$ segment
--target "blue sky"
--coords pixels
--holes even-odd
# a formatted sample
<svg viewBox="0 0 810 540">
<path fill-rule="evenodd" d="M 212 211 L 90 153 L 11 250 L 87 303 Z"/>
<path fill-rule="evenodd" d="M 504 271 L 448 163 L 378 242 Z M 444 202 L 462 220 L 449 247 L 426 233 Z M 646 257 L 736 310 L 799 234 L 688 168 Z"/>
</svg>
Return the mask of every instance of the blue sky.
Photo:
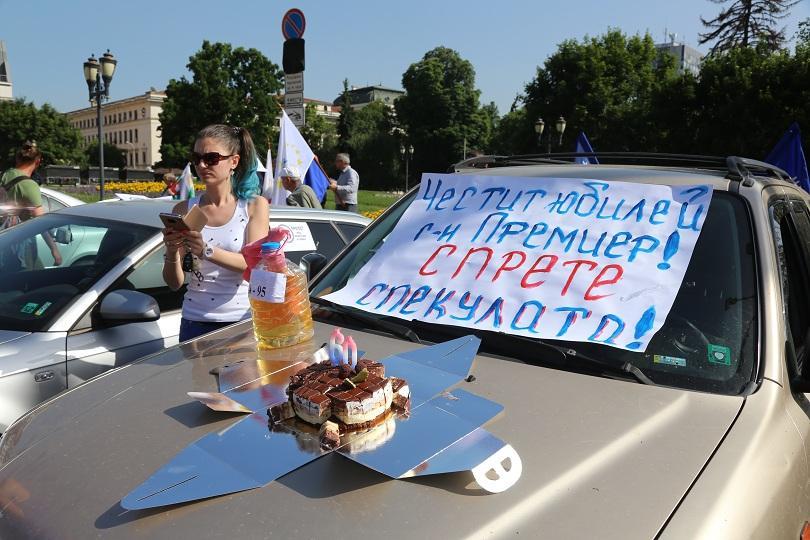
<svg viewBox="0 0 810 540">
<path fill-rule="evenodd" d="M 476 0 L 413 0 L 402 2 L 301 0 L 294 2 L 271 0 L 233 2 L 202 0 L 165 0 L 161 2 L 91 2 L 87 0 L 0 0 L 0 39 L 6 42 L 16 97 L 24 97 L 39 104 L 48 102 L 64 112 L 87 106 L 81 63 L 92 53 L 98 54 L 109 48 L 120 61 L 111 90 L 113 100 L 142 93 L 152 86 L 163 89 L 170 78 L 183 76 L 188 57 L 198 50 L 203 39 L 257 48 L 275 62 L 281 64 L 282 39 L 279 20 L 288 8 L 299 7 L 307 15 L 305 96 L 330 101 L 339 94 L 344 77 L 354 85 L 379 84 L 400 88 L 402 72 L 431 48 L 442 45 L 456 49 L 475 66 L 482 102 L 495 101 L 502 114 L 561 40 L 603 33 L 608 27 L 617 27 L 628 33 L 650 32 L 657 42 L 663 40 L 665 28 L 695 47 L 701 27 L 699 16 L 712 17 L 721 8 L 707 0 L 581 0 L 577 1 L 507 0 L 485 2 Z M 789 37 L 794 35 L 798 22 L 810 16 L 810 4 L 802 0 L 784 22 Z"/>
</svg>

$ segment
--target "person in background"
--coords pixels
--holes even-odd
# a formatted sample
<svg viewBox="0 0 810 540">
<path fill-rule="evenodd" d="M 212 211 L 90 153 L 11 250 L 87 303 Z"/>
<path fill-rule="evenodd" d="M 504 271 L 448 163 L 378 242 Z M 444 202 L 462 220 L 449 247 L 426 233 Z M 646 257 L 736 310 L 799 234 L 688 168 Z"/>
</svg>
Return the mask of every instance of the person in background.
<svg viewBox="0 0 810 540">
<path fill-rule="evenodd" d="M 335 165 L 339 172 L 337 180 L 330 178 L 330 185 L 328 189 L 334 192 L 336 201 L 336 209 L 346 211 L 357 212 L 357 194 L 359 187 L 359 175 L 350 165 L 350 158 L 349 154 L 343 153 L 338 153 L 335 159 Z"/>
<path fill-rule="evenodd" d="M 179 191 L 179 186 L 176 175 L 169 173 L 163 174 L 163 180 L 165 187 L 160 197 L 170 196 L 177 199 Z"/>
<path fill-rule="evenodd" d="M 201 232 L 194 231 L 178 232 L 172 229 L 164 229 L 165 258 L 162 277 L 173 290 L 179 289 L 185 281 L 185 272 L 190 272 L 188 287 L 183 303 L 179 341 L 185 341 L 250 317 L 250 306 L 248 296 L 248 284 L 242 277 L 247 265 L 241 250 L 244 245 L 266 237 L 269 229 L 269 205 L 266 198 L 260 196 L 260 185 L 256 170 L 257 159 L 251 136 L 245 128 L 216 124 L 205 127 L 198 133 L 191 158 L 198 177 L 205 185 L 204 194 L 176 204 L 173 212 L 184 216 L 190 208 L 197 204 L 207 218 L 207 224 Z"/>
<path fill-rule="evenodd" d="M 42 162 L 42 154 L 34 141 L 26 141 L 15 154 L 15 167 L 7 170 L 0 177 L 0 187 L 5 193 L 6 201 L 0 204 L 10 204 L 18 209 L 3 219 L 5 227 L 45 214 L 39 184 L 31 178 Z M 36 243 L 31 241 L 30 245 L 20 246 L 19 255 L 22 268 L 29 269 L 35 269 L 44 267 L 38 256 Z M 51 252 L 56 267 L 62 264 L 62 258 L 57 245 L 50 233 L 46 231 L 41 235 Z"/>
<path fill-rule="evenodd" d="M 297 169 L 291 166 L 282 168 L 280 175 L 281 181 L 284 188 L 291 193 L 286 200 L 288 206 L 293 206 L 309 208 L 323 209 L 314 191 L 311 187 L 304 184 Z"/>
</svg>

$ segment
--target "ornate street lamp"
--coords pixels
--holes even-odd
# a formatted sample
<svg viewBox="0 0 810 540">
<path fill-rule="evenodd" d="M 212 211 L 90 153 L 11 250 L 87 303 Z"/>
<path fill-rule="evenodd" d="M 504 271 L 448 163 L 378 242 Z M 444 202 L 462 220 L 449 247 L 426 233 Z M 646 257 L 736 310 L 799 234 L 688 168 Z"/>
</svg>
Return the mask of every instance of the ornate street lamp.
<svg viewBox="0 0 810 540">
<path fill-rule="evenodd" d="M 399 147 L 400 153 L 405 163 L 405 192 L 409 191 L 409 163 L 413 155 L 414 151 L 414 147 L 410 144 L 407 148 L 402 142 Z"/>
<path fill-rule="evenodd" d="M 545 123 L 542 118 L 538 118 L 534 125 L 534 129 L 537 135 L 538 146 L 542 149 L 542 137 L 545 127 Z M 549 145 L 548 153 L 550 153 L 550 143 Z"/>
<path fill-rule="evenodd" d="M 100 185 L 99 200 L 104 200 L 104 165 L 103 136 L 102 101 L 109 98 L 109 88 L 117 65 L 117 61 L 108 49 L 98 61 L 93 54 L 83 65 L 83 73 L 88 86 L 90 104 L 95 104 L 97 111 L 97 122 L 99 153 L 99 179 Z"/>
<path fill-rule="evenodd" d="M 563 116 L 560 116 L 556 123 L 556 129 L 559 134 L 559 141 L 558 145 L 562 145 L 563 134 L 565 130 L 566 126 L 566 121 Z"/>
</svg>

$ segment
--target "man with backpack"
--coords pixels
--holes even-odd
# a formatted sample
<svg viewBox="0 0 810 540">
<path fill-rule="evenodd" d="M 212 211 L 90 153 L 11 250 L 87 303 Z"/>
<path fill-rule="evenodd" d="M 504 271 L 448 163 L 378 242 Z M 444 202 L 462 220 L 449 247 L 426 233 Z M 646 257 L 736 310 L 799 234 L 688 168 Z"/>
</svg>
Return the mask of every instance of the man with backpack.
<svg viewBox="0 0 810 540">
<path fill-rule="evenodd" d="M 40 165 L 42 161 L 42 155 L 35 142 L 26 141 L 16 153 L 15 158 L 15 167 L 7 170 L 0 178 L 0 229 L 4 229 L 45 213 L 42 203 L 41 193 L 38 183 L 31 178 L 34 172 Z M 43 266 L 36 254 L 36 244 L 32 242 L 30 246 L 21 247 L 20 257 L 23 268 L 32 269 Z M 50 249 L 56 266 L 62 265 L 62 258 L 56 243 L 48 231 L 44 231 L 41 236 Z"/>
</svg>

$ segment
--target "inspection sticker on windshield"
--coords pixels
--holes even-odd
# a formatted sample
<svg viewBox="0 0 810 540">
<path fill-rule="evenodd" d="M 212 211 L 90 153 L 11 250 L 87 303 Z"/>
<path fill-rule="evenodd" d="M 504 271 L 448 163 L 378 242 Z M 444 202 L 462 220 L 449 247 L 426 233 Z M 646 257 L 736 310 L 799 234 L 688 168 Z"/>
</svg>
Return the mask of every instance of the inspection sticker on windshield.
<svg viewBox="0 0 810 540">
<path fill-rule="evenodd" d="M 35 316 L 40 316 L 53 304 L 50 302 L 44 302 L 34 313 Z"/>
<path fill-rule="evenodd" d="M 653 362 L 659 364 L 663 364 L 681 367 L 686 367 L 686 358 L 675 357 L 663 355 L 653 355 Z"/>
<path fill-rule="evenodd" d="M 665 185 L 569 178 L 529 178 L 425 173 L 419 191 L 386 240 L 344 288 L 325 297 L 329 300 L 382 315 L 546 339 L 592 342 L 635 351 L 644 351 L 653 335 L 662 327 L 678 292 L 711 202 L 712 188 L 707 185 Z"/>
<path fill-rule="evenodd" d="M 716 364 L 731 365 L 731 349 L 728 347 L 719 345 L 709 344 L 708 351 L 708 362 Z"/>
<path fill-rule="evenodd" d="M 32 313 L 36 310 L 39 305 L 40 304 L 28 302 L 20 310 L 21 313 L 31 314 Z"/>
</svg>

